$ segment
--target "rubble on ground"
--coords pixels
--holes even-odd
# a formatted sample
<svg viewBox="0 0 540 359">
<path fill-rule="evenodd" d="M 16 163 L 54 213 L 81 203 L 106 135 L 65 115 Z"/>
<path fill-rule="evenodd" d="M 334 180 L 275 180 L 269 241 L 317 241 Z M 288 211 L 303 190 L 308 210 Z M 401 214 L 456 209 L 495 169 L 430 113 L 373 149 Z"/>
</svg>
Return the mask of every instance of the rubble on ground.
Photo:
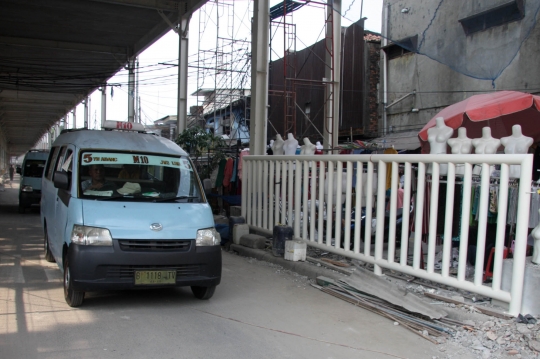
<svg viewBox="0 0 540 359">
<path fill-rule="evenodd" d="M 467 355 L 487 359 L 520 358 L 524 359 L 540 358 L 540 316 L 535 316 L 536 324 L 518 323 L 516 319 L 504 319 L 486 315 L 479 312 L 478 306 L 500 311 L 503 309 L 492 304 L 490 299 L 482 296 L 430 281 L 417 278 L 404 276 L 399 273 L 391 271 L 386 271 L 385 279 L 400 288 L 419 295 L 426 293 L 439 294 L 454 298 L 460 298 L 464 304 L 447 303 L 431 299 L 431 304 L 442 307 L 449 313 L 449 317 L 463 324 L 452 326 L 455 332 L 453 336 L 435 338 L 440 355 L 431 359 L 459 358 Z M 371 265 L 316 248 L 308 247 L 307 256 L 318 259 L 319 263 L 310 263 L 321 267 L 323 258 L 327 258 L 329 263 L 340 262 L 349 266 L 343 266 L 348 270 L 354 272 L 359 265 L 372 270 Z M 287 279 L 297 282 L 299 287 L 305 288 L 312 283 L 307 277 L 301 276 L 278 265 L 249 258 L 250 263 L 272 267 L 277 274 Z M 395 325 L 394 321 L 389 320 L 389 325 Z M 350 310 L 359 310 L 355 306 Z M 404 277 L 397 280 L 396 276 Z"/>
</svg>

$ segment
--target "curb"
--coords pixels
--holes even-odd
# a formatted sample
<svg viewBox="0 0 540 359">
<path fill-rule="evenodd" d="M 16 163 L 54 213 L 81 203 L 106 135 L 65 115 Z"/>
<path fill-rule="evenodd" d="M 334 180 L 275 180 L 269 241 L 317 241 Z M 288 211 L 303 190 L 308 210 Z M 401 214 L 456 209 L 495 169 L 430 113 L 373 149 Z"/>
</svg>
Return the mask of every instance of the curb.
<svg viewBox="0 0 540 359">
<path fill-rule="evenodd" d="M 235 244 L 230 244 L 230 251 L 235 252 L 244 257 L 250 257 L 282 266 L 284 268 L 314 280 L 319 276 L 323 276 L 337 280 L 347 276 L 333 270 L 311 264 L 307 262 L 297 261 L 295 262 L 286 260 L 282 257 L 273 256 L 272 253 L 264 250 L 250 248 Z"/>
</svg>

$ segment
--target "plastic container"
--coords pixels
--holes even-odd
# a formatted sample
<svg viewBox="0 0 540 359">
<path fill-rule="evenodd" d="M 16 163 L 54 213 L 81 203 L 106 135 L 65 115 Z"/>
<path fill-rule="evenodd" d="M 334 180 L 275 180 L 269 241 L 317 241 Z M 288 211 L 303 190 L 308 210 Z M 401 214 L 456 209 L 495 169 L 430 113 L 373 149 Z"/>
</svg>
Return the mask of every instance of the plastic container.
<svg viewBox="0 0 540 359">
<path fill-rule="evenodd" d="M 279 257 L 283 257 L 285 250 L 285 241 L 293 239 L 293 231 L 292 227 L 287 226 L 283 225 L 277 225 L 273 229 L 272 255 Z"/>
</svg>

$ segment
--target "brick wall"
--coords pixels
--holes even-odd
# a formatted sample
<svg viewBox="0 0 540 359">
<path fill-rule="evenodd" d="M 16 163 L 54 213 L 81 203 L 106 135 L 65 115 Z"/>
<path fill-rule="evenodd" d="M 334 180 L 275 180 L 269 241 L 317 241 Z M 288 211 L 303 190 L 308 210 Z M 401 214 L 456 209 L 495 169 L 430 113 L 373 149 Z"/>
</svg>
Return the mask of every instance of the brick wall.
<svg viewBox="0 0 540 359">
<path fill-rule="evenodd" d="M 367 44 L 368 51 L 367 72 L 368 79 L 367 80 L 368 112 L 368 118 L 365 124 L 364 132 L 366 136 L 377 136 L 378 134 L 379 110 L 378 87 L 380 80 L 380 52 L 381 42 L 380 44 L 380 37 L 378 41 L 368 41 Z"/>
</svg>

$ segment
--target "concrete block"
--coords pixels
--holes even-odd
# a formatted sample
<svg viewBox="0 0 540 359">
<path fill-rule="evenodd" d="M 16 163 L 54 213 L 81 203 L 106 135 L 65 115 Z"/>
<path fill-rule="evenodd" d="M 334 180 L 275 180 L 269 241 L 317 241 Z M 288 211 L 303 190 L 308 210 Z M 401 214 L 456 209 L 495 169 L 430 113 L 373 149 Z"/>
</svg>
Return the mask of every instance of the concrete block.
<svg viewBox="0 0 540 359">
<path fill-rule="evenodd" d="M 230 206 L 230 216 L 241 216 L 241 206 Z"/>
<path fill-rule="evenodd" d="M 307 246 L 305 242 L 298 240 L 287 240 L 285 242 L 285 246 L 284 259 L 292 261 L 305 261 L 307 253 Z"/>
<path fill-rule="evenodd" d="M 235 224 L 233 227 L 233 243 L 236 244 L 240 244 L 240 238 L 244 235 L 249 234 L 249 225 L 245 224 Z"/>
<path fill-rule="evenodd" d="M 240 239 L 239 244 L 246 247 L 256 249 L 264 249 L 266 245 L 266 239 L 265 237 L 254 234 L 245 234 L 240 237 Z"/>
<path fill-rule="evenodd" d="M 229 232 L 228 239 L 229 241 L 233 241 L 233 229 L 236 224 L 245 224 L 246 222 L 244 218 L 243 217 L 231 216 L 228 218 L 229 222 Z"/>
<path fill-rule="evenodd" d="M 537 299 L 540 298 L 540 286 L 537 285 L 540 283 L 540 266 L 532 263 L 532 257 L 527 257 L 526 261 L 524 277 L 523 294 L 521 309 L 520 313 L 524 315 L 526 314 L 530 314 L 534 316 L 540 315 L 540 301 Z M 501 289 L 505 291 L 510 291 L 512 282 L 513 259 L 504 259 L 503 262 L 502 274 Z"/>
</svg>

